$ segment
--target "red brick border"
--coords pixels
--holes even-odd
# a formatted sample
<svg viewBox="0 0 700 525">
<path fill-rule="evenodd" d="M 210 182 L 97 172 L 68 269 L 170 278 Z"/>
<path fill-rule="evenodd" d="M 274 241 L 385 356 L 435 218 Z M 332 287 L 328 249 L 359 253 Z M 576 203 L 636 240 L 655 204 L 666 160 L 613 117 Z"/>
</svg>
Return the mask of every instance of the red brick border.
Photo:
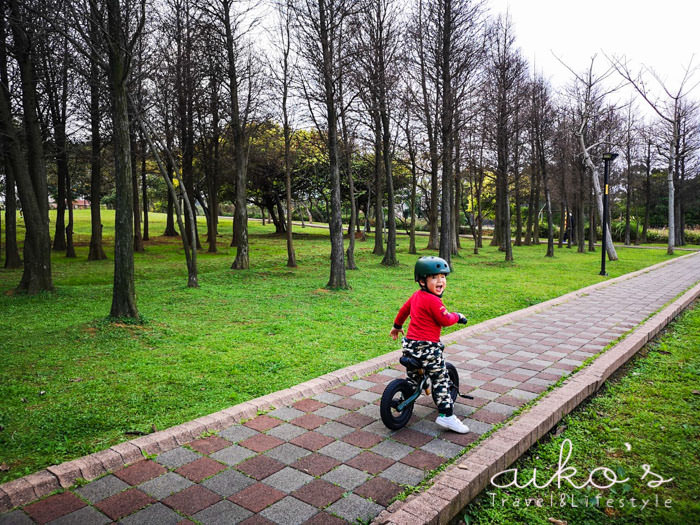
<svg viewBox="0 0 700 525">
<path fill-rule="evenodd" d="M 422 524 L 446 524 L 488 485 L 492 476 L 504 470 L 513 463 L 534 443 L 541 438 L 563 418 L 588 397 L 598 390 L 608 378 L 695 300 L 700 297 L 700 282 L 639 326 L 627 337 L 609 349 L 589 365 L 565 380 L 563 384 L 539 400 L 535 405 L 495 432 L 440 474 L 434 478 L 432 486 L 422 493 L 410 496 L 406 501 L 395 503 L 376 517 L 373 523 L 385 525 Z"/>
<path fill-rule="evenodd" d="M 107 472 L 142 459 L 144 453 L 151 454 L 161 453 L 193 440 L 205 431 L 219 431 L 236 422 L 254 417 L 258 412 L 288 405 L 297 400 L 312 396 L 339 385 L 371 373 L 397 362 L 401 354 L 398 350 L 327 374 L 287 389 L 269 394 L 164 430 L 113 446 L 106 450 L 82 457 L 0 485 L 0 513 L 47 495 L 61 487 L 66 488 L 72 486 L 78 478 L 92 480 Z M 644 273 L 696 254 L 692 253 L 574 291 L 559 297 L 480 323 L 445 336 L 442 340 L 447 344 L 464 335 L 475 335 L 510 323 L 516 320 L 589 293 L 594 290 Z M 626 350 L 624 354 L 614 358 L 609 356 L 614 348 L 604 354 L 607 363 L 611 360 L 611 367 L 591 376 L 589 382 L 584 381 L 584 391 L 590 391 L 574 404 L 567 402 L 568 412 L 603 383 L 606 378 L 684 308 L 690 301 L 678 306 L 683 297 L 652 318 L 627 339 L 633 338 L 636 333 L 648 325 L 651 336 L 647 335 L 642 343 Z M 404 516 L 402 523 L 425 523 L 415 520 L 414 506 L 409 506 L 407 511 L 392 511 L 391 515 Z M 555 421 L 551 416 L 538 422 L 537 431 L 551 428 Z M 435 495 L 433 488 L 423 494 L 430 493 L 431 508 L 445 499 Z M 655 326 L 648 323 L 662 314 L 666 316 L 666 322 Z M 524 442 L 517 445 L 517 450 L 527 450 L 532 441 L 525 446 L 526 437 Z M 578 373 L 567 382 L 582 383 Z M 446 515 L 442 510 L 433 517 Z M 459 502 L 464 499 L 460 492 Z M 514 452 L 510 451 L 508 457 L 513 456 Z M 563 386 L 554 392 L 562 391 Z"/>
</svg>

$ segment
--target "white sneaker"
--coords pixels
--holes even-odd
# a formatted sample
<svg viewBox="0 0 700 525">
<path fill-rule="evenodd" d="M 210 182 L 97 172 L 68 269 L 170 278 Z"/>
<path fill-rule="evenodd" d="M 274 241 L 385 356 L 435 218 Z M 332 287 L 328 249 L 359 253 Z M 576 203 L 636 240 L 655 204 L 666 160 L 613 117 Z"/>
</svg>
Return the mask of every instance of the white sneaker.
<svg viewBox="0 0 700 525">
<path fill-rule="evenodd" d="M 459 433 L 464 434 L 469 432 L 469 428 L 464 424 L 454 415 L 447 417 L 438 416 L 435 421 L 437 425 L 443 428 Z"/>
</svg>

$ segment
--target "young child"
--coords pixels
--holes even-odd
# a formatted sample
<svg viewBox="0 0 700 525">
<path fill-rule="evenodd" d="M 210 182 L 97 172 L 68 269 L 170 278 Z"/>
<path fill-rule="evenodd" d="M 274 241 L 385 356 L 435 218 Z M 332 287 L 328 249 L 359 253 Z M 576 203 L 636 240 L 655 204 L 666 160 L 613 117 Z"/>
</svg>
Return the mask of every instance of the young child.
<svg viewBox="0 0 700 525">
<path fill-rule="evenodd" d="M 444 345 L 440 341 L 441 330 L 443 326 L 450 326 L 456 323 L 467 324 L 467 319 L 463 314 L 448 312 L 441 299 L 446 287 L 446 275 L 450 273 L 450 267 L 444 259 L 432 256 L 419 258 L 415 265 L 414 277 L 420 286 L 420 290 L 416 291 L 400 309 L 395 319 L 390 335 L 395 341 L 403 332 L 402 325 L 410 314 L 409 330 L 403 340 L 403 354 L 414 358 L 420 362 L 429 377 L 438 402 L 439 417 L 435 420 L 438 426 L 460 433 L 466 433 L 470 430 L 453 413 L 453 401 L 448 389 L 450 383 L 443 354 Z M 415 385 L 419 383 L 417 372 L 408 370 L 408 377 Z"/>
</svg>

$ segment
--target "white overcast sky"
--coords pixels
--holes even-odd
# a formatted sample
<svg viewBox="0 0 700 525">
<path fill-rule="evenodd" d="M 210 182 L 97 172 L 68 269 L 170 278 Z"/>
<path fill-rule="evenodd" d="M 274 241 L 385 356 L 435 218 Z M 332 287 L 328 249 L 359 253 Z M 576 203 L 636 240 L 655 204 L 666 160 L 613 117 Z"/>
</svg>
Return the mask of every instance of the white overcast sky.
<svg viewBox="0 0 700 525">
<path fill-rule="evenodd" d="M 486 0 L 493 14 L 508 10 L 514 25 L 516 42 L 530 63 L 558 88 L 569 82 L 573 75 L 552 55 L 552 51 L 575 71 L 582 71 L 589 65 L 591 56 L 598 53 L 597 63 L 603 71 L 607 63 L 603 51 L 609 55 L 625 55 L 638 68 L 643 64 L 655 70 L 671 90 L 677 89 L 684 70 L 695 53 L 694 65 L 700 65 L 700 0 Z M 696 88 L 692 98 L 700 98 L 700 88 Z M 700 81 L 700 70 L 694 77 Z"/>
</svg>

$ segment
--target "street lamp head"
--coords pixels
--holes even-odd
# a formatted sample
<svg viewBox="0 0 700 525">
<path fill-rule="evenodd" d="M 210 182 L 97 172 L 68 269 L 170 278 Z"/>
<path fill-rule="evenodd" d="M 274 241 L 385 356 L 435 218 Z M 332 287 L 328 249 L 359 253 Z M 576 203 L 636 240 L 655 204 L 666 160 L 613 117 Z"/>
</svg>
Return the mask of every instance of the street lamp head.
<svg viewBox="0 0 700 525">
<path fill-rule="evenodd" d="M 611 161 L 615 160 L 618 156 L 618 154 L 617 153 L 607 152 L 602 154 L 602 158 L 607 161 Z"/>
</svg>

